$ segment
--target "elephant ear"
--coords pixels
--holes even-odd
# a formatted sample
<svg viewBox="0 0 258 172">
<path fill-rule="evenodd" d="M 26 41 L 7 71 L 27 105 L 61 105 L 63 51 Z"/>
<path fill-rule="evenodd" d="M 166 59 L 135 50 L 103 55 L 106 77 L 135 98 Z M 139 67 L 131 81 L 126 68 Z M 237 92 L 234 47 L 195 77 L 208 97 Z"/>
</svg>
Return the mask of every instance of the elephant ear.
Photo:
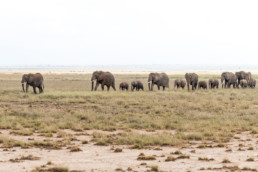
<svg viewBox="0 0 258 172">
<path fill-rule="evenodd" d="M 189 76 L 188 72 L 187 74 L 186 72 L 185 77 L 188 81 Z"/>
<path fill-rule="evenodd" d="M 33 75 L 28 75 L 28 83 L 32 83 L 34 79 Z"/>
</svg>

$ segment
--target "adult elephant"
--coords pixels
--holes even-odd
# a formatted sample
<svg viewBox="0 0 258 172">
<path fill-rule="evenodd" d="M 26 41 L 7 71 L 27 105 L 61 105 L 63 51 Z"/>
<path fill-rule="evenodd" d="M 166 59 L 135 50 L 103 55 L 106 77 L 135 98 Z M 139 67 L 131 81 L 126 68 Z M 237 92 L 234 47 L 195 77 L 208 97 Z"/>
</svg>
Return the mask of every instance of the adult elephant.
<svg viewBox="0 0 258 172">
<path fill-rule="evenodd" d="M 213 78 L 208 80 L 210 81 L 208 82 L 210 90 L 211 89 L 218 88 L 219 87 L 219 83 L 218 79 Z"/>
<path fill-rule="evenodd" d="M 37 94 L 36 88 L 39 88 L 39 92 L 42 93 L 43 93 L 44 89 L 44 80 L 43 76 L 39 73 L 33 74 L 29 73 L 31 74 L 24 74 L 22 77 L 22 82 L 21 80 L 22 86 L 22 88 L 24 92 L 28 92 L 29 86 L 32 86 L 35 94 Z M 26 84 L 26 89 L 25 91 L 24 84 L 25 82 Z"/>
<path fill-rule="evenodd" d="M 222 88 L 230 88 L 231 86 L 232 84 L 234 89 L 235 87 L 236 89 L 237 83 L 237 78 L 235 74 L 231 72 L 223 72 L 221 75 L 221 80 Z"/>
<path fill-rule="evenodd" d="M 187 84 L 188 92 L 190 89 L 190 84 L 192 86 L 192 90 L 195 90 L 197 88 L 198 80 L 198 75 L 195 73 L 187 73 L 186 72 L 185 77 Z"/>
<path fill-rule="evenodd" d="M 148 86 L 150 91 L 153 91 L 153 88 L 154 84 L 157 85 L 158 89 L 159 91 L 161 86 L 162 88 L 163 86 L 163 90 L 165 90 L 165 87 L 169 88 L 169 79 L 167 74 L 165 73 L 150 73 L 149 75 L 148 82 Z"/>
<path fill-rule="evenodd" d="M 235 72 L 235 74 L 237 78 L 237 88 L 239 88 L 240 82 L 242 79 L 246 80 L 248 82 L 251 78 L 251 73 L 250 72 L 240 71 L 239 72 Z"/>
<path fill-rule="evenodd" d="M 93 89 L 96 91 L 99 85 L 101 85 L 102 91 L 104 90 L 104 86 L 107 86 L 107 90 L 108 92 L 111 86 L 116 92 L 115 83 L 115 79 L 112 73 L 108 72 L 98 71 L 94 71 L 96 72 L 93 72 L 91 80 L 92 84 L 92 88 L 91 91 L 93 91 Z M 96 79 L 96 84 L 95 89 L 94 88 L 94 82 Z"/>
<path fill-rule="evenodd" d="M 180 86 L 183 90 L 186 84 L 185 80 L 181 79 L 176 79 L 174 82 L 174 88 L 180 88 Z"/>
</svg>

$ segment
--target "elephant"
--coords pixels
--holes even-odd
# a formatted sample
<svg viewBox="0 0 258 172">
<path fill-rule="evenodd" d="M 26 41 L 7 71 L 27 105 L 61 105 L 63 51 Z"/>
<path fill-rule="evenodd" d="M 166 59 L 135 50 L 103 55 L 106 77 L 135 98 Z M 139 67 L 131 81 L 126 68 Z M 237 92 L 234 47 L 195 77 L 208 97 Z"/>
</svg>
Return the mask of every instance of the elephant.
<svg viewBox="0 0 258 172">
<path fill-rule="evenodd" d="M 190 85 L 192 85 L 192 90 L 195 90 L 197 87 L 198 79 L 198 75 L 195 73 L 187 73 L 186 72 L 185 77 L 187 84 L 188 92 L 190 89 Z"/>
<path fill-rule="evenodd" d="M 120 82 L 120 86 L 119 89 L 123 91 L 123 90 L 127 90 L 127 92 L 129 88 L 129 84 L 127 82 L 123 82 L 121 84 Z"/>
<path fill-rule="evenodd" d="M 94 71 L 96 72 L 93 72 L 91 80 L 92 83 L 91 88 L 92 88 L 91 91 L 93 91 L 93 88 L 95 92 L 96 91 L 99 85 L 100 83 L 101 85 L 102 91 L 104 91 L 104 86 L 107 86 L 107 90 L 108 92 L 111 86 L 116 92 L 115 83 L 115 79 L 112 73 L 108 72 L 98 71 Z M 96 83 L 95 90 L 94 87 L 94 82 L 96 79 Z"/>
<path fill-rule="evenodd" d="M 240 84 L 241 88 L 247 88 L 248 84 L 247 80 L 243 79 L 240 81 Z"/>
<path fill-rule="evenodd" d="M 235 74 L 237 78 L 237 88 L 239 88 L 240 82 L 243 78 L 244 79 L 248 82 L 251 78 L 251 73 L 250 72 L 238 71 L 240 72 L 235 72 Z"/>
<path fill-rule="evenodd" d="M 150 73 L 149 75 L 148 82 L 148 86 L 150 91 L 153 91 L 153 88 L 154 84 L 157 85 L 158 89 L 159 91 L 161 86 L 162 88 L 163 86 L 163 92 L 165 89 L 165 87 L 169 88 L 169 79 L 167 74 L 165 73 Z"/>
<path fill-rule="evenodd" d="M 230 88 L 231 86 L 232 84 L 234 89 L 235 87 L 236 89 L 237 83 L 237 78 L 235 74 L 231 72 L 223 72 L 221 75 L 221 80 L 222 88 Z"/>
<path fill-rule="evenodd" d="M 205 81 L 199 81 L 198 85 L 198 89 L 202 89 L 200 88 L 204 89 L 207 89 L 207 82 Z"/>
<path fill-rule="evenodd" d="M 248 87 L 253 88 L 255 88 L 256 84 L 256 80 L 252 78 L 251 77 L 248 83 Z"/>
<path fill-rule="evenodd" d="M 138 91 L 140 90 L 140 89 L 144 91 L 143 83 L 140 81 L 132 81 L 131 84 L 131 91 L 134 91 L 135 88 L 137 92 Z"/>
<path fill-rule="evenodd" d="M 176 79 L 174 82 L 174 88 L 177 88 L 175 87 L 180 88 L 180 86 L 183 90 L 186 84 L 186 81 L 182 79 Z"/>
<path fill-rule="evenodd" d="M 21 80 L 23 92 L 28 92 L 29 86 L 32 86 L 35 94 L 37 94 L 36 88 L 39 88 L 39 93 L 43 93 L 44 89 L 44 80 L 43 76 L 39 73 L 34 74 L 28 73 L 30 74 L 24 74 L 22 77 L 22 82 Z M 26 89 L 25 91 L 24 84 L 25 82 L 26 84 Z"/>
<path fill-rule="evenodd" d="M 209 88 L 211 89 L 218 88 L 219 87 L 219 83 L 218 79 L 213 78 L 208 80 L 210 81 L 208 82 L 209 84 Z"/>
</svg>

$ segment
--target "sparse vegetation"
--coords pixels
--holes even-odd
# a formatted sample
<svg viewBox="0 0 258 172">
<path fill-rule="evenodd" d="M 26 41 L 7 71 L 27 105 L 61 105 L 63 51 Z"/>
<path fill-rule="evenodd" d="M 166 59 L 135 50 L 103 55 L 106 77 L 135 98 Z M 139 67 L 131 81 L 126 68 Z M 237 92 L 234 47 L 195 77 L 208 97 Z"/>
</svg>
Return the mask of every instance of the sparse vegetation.
<svg viewBox="0 0 258 172">
<path fill-rule="evenodd" d="M 185 90 L 171 90 L 163 92 L 151 92 L 147 91 L 139 92 L 100 92 L 90 92 L 90 75 L 78 75 L 74 74 L 58 75 L 47 75 L 45 80 L 46 92 L 43 94 L 35 95 L 31 92 L 27 94 L 22 93 L 20 84 L 21 74 L 12 74 L 11 81 L 9 75 L 1 74 L 1 79 L 6 81 L 0 87 L 0 100 L 5 107 L 0 109 L 1 116 L 0 125 L 0 129 L 11 129 L 13 134 L 26 136 L 34 134 L 36 132 L 43 136 L 52 137 L 56 133 L 60 133 L 64 129 L 70 129 L 77 132 L 92 129 L 108 131 L 124 130 L 125 134 L 115 136 L 115 140 L 109 139 L 102 135 L 103 139 L 99 138 L 95 140 L 98 145 L 121 144 L 129 144 L 136 148 L 153 145 L 167 145 L 174 146 L 181 145 L 193 140 L 212 141 L 216 143 L 220 147 L 234 137 L 234 133 L 238 133 L 242 131 L 249 131 L 255 135 L 258 128 L 255 124 L 257 117 L 256 108 L 258 91 L 255 89 L 233 89 L 219 90 L 196 91 L 190 94 Z M 139 130 L 172 130 L 176 131 L 176 135 L 164 134 L 160 134 L 156 136 L 141 135 L 135 132 L 127 134 L 128 129 Z M 133 80 L 139 77 L 147 86 L 147 76 L 143 75 L 116 75 L 116 82 L 117 84 L 125 80 Z M 183 75 L 169 75 L 173 84 L 173 78 L 183 78 Z M 205 79 L 209 78 L 209 75 L 200 75 L 200 78 Z M 241 99 L 241 106 L 238 105 Z M 235 97 L 231 101 L 230 97 Z"/>
</svg>

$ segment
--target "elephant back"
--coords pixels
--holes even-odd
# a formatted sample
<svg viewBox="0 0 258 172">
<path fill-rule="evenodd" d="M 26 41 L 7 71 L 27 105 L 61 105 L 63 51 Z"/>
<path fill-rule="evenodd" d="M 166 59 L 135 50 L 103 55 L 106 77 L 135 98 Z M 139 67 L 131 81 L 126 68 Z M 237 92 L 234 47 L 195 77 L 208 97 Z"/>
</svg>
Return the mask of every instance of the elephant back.
<svg viewBox="0 0 258 172">
<path fill-rule="evenodd" d="M 105 84 L 110 86 L 111 85 L 115 82 L 115 79 L 112 73 L 108 72 L 103 72 L 99 77 L 99 79 L 97 80 L 104 82 Z"/>
</svg>

